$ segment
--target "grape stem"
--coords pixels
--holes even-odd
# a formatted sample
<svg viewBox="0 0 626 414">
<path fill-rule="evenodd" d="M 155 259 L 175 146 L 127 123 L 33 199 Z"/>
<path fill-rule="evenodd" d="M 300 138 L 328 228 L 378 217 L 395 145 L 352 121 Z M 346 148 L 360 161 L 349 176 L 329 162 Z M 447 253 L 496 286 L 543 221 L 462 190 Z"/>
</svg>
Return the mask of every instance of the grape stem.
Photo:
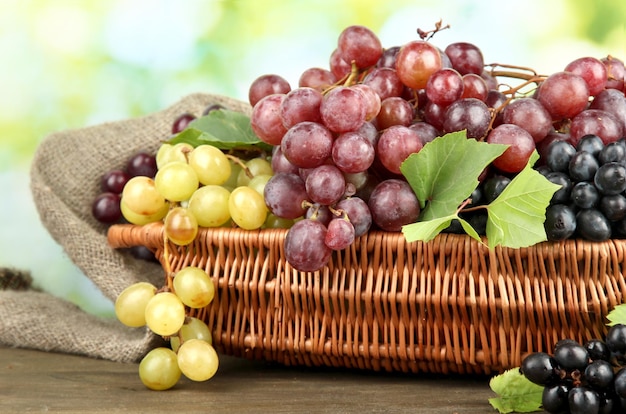
<svg viewBox="0 0 626 414">
<path fill-rule="evenodd" d="M 419 28 L 417 28 L 417 32 L 420 37 L 421 40 L 427 41 L 431 39 L 435 34 L 443 30 L 451 28 L 450 24 L 446 24 L 444 27 L 442 19 L 441 19 L 435 23 L 435 27 L 433 30 L 425 31 Z"/>
<path fill-rule="evenodd" d="M 254 178 L 254 176 L 250 170 L 243 161 L 239 158 L 235 156 L 229 154 L 225 154 L 226 157 L 232 161 L 240 166 L 241 166 L 245 173 L 250 179 Z"/>
</svg>

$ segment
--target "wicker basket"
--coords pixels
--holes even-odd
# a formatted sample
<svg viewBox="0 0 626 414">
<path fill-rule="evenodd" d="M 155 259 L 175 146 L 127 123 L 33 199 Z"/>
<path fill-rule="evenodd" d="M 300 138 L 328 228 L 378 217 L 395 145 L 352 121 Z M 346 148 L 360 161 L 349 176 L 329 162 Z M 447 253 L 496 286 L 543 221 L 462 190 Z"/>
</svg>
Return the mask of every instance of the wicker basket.
<svg viewBox="0 0 626 414">
<path fill-rule="evenodd" d="M 558 339 L 569 338 L 581 341 L 604 336 L 607 312 L 622 301 L 625 292 L 626 240 L 617 240 L 595 243 L 577 240 L 543 243 L 524 249 L 495 248 L 491 250 L 465 235 L 440 234 L 431 242 L 407 243 L 401 233 L 371 232 L 361 237 L 347 250 L 334 253 L 328 266 L 317 272 L 298 272 L 285 261 L 282 247 L 286 230 L 247 231 L 229 228 L 201 229 L 195 242 L 185 248 L 169 244 L 165 250 L 161 223 L 146 226 L 114 225 L 107 236 L 114 249 L 142 245 L 152 249 L 163 266 L 166 260 L 173 271 L 191 265 L 206 269 L 217 285 L 215 300 L 209 307 L 196 313 L 212 327 L 216 348 L 225 354 L 292 365 L 345 367 L 377 371 L 490 374 L 518 366 L 525 353 L 550 349 Z"/>
</svg>

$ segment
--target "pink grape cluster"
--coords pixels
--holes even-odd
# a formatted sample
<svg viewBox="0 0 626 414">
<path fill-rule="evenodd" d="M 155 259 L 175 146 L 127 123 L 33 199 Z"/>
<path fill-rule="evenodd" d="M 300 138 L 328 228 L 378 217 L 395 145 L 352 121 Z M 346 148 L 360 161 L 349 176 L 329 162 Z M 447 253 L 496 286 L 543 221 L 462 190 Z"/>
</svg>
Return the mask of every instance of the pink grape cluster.
<svg viewBox="0 0 626 414">
<path fill-rule="evenodd" d="M 525 73 L 523 86 L 502 88 L 497 80 L 501 72 L 489 70 L 478 47 L 468 42 L 452 43 L 442 50 L 423 37 L 403 45 L 384 48 L 374 31 L 362 26 L 349 26 L 341 32 L 327 68 L 315 67 L 304 70 L 295 89 L 280 75 L 266 74 L 253 81 L 249 89 L 249 101 L 252 106 L 251 126 L 261 140 L 274 146 L 272 157 L 273 176 L 264 189 L 266 205 L 275 216 L 291 219 L 303 217 L 290 228 L 285 241 L 285 256 L 293 267 L 301 271 L 316 271 L 327 263 L 333 251 L 348 248 L 357 237 L 374 228 L 386 231 L 399 231 L 403 225 L 417 221 L 420 213 L 420 202 L 402 175 L 399 167 L 406 158 L 434 139 L 447 133 L 465 130 L 467 137 L 511 146 L 484 173 L 482 179 L 498 174 L 513 176 L 524 168 L 534 150 L 549 137 L 557 136 L 575 141 L 588 134 L 599 134 L 606 142 L 619 139 L 625 134 L 624 63 L 616 58 L 582 58 L 570 63 L 564 70 L 548 77 Z M 536 85 L 535 95 L 519 93 L 525 85 Z"/>
</svg>

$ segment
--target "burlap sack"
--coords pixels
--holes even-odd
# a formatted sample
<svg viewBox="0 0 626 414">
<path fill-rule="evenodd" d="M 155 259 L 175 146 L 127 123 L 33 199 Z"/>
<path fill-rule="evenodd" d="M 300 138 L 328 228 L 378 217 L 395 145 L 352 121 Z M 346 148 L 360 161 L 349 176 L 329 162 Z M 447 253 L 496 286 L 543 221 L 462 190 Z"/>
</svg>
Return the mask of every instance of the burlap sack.
<svg viewBox="0 0 626 414">
<path fill-rule="evenodd" d="M 43 224 L 75 264 L 90 278 L 106 297 L 114 300 L 124 288 L 137 281 L 150 281 L 160 287 L 163 282 L 163 272 L 160 265 L 136 259 L 128 253 L 115 250 L 107 246 L 106 227 L 92 218 L 91 207 L 93 199 L 100 191 L 100 177 L 109 170 L 123 167 L 130 156 L 142 150 L 155 152 L 161 141 L 169 136 L 173 120 L 184 111 L 199 116 L 209 104 L 220 104 L 229 109 L 250 113 L 249 104 L 226 97 L 204 94 L 192 94 L 166 109 L 144 117 L 54 133 L 44 139 L 37 150 L 31 168 L 31 188 L 36 206 Z M 10 289 L 0 290 L 0 343 L 4 345 L 78 354 L 118 361 L 137 361 L 160 340 L 146 328 L 129 329 L 113 319 L 100 318 L 84 312 L 76 306 L 44 292 Z"/>
</svg>

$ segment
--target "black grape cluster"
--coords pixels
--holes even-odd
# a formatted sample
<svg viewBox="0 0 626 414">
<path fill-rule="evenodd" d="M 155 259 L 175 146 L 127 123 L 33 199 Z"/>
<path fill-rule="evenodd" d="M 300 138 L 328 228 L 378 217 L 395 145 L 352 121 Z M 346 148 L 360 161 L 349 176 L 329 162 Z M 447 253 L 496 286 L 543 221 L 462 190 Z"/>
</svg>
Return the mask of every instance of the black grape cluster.
<svg viewBox="0 0 626 414">
<path fill-rule="evenodd" d="M 626 368 L 623 364 L 626 360 L 626 325 L 618 324 L 610 328 L 604 340 L 592 339 L 583 344 L 571 339 L 564 339 L 557 342 L 552 353 L 538 352 L 530 354 L 522 361 L 520 372 L 530 381 L 544 387 L 542 398 L 543 409 L 549 413 L 613 414 L 626 412 Z"/>
<path fill-rule="evenodd" d="M 590 134 L 583 136 L 575 147 L 568 140 L 557 140 L 549 144 L 542 155 L 544 162 L 538 169 L 548 180 L 562 187 L 554 194 L 546 213 L 545 229 L 548 240 L 556 241 L 576 237 L 592 241 L 601 241 L 613 238 L 622 238 L 626 236 L 626 138 L 605 144 L 599 136 Z"/>
</svg>

